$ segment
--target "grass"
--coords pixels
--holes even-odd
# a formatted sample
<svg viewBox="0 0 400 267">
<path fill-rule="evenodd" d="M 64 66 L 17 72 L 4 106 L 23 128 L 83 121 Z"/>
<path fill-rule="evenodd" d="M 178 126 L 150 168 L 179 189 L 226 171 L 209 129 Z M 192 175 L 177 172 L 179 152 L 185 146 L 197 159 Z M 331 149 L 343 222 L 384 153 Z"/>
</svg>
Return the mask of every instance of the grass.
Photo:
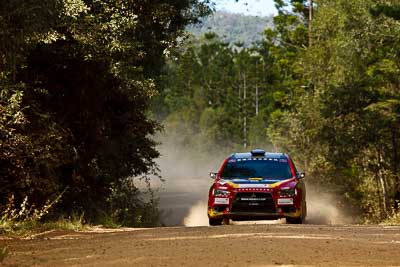
<svg viewBox="0 0 400 267">
<path fill-rule="evenodd" d="M 383 225 L 398 226 L 400 225 L 400 212 L 396 213 L 395 213 L 391 216 L 382 222 Z"/>
<path fill-rule="evenodd" d="M 117 229 L 121 227 L 121 225 L 117 223 L 116 222 L 114 218 L 110 215 L 104 214 L 104 215 L 100 221 L 100 223 L 103 227 L 113 229 Z"/>
<path fill-rule="evenodd" d="M 70 219 L 66 219 L 62 218 L 56 221 L 43 223 L 33 220 L 29 220 L 25 221 L 17 222 L 13 220 L 8 220 L 3 217 L 0 221 L 0 235 L 6 235 L 16 237 L 26 237 L 33 236 L 45 232 L 55 230 L 69 230 L 76 231 L 85 229 L 87 226 L 83 224 L 83 220 L 82 217 Z M 0 248 L 0 264 L 8 256 L 9 252 L 8 247 Z"/>
<path fill-rule="evenodd" d="M 5 219 L 0 220 L 0 234 L 4 235 L 19 236 L 28 236 L 52 230 L 67 230 L 76 231 L 85 229 L 88 226 L 83 223 L 82 217 L 78 217 L 80 218 L 76 218 L 68 219 L 62 218 L 56 221 L 46 222 L 40 222 L 32 220 L 18 222 L 10 220 L 3 220 Z"/>
<path fill-rule="evenodd" d="M 43 218 L 49 211 L 61 198 L 67 189 L 66 187 L 54 200 L 47 200 L 43 207 L 37 208 L 33 205 L 29 203 L 27 195 L 21 203 L 16 203 L 14 195 L 10 196 L 4 211 L 2 211 L 0 219 L 0 234 L 6 234 L 20 236 L 27 236 L 51 230 L 75 230 L 73 231 L 81 230 L 85 227 L 83 221 L 83 214 L 80 216 L 73 216 L 67 219 L 63 218 L 53 221 L 47 222 L 43 222 Z"/>
</svg>

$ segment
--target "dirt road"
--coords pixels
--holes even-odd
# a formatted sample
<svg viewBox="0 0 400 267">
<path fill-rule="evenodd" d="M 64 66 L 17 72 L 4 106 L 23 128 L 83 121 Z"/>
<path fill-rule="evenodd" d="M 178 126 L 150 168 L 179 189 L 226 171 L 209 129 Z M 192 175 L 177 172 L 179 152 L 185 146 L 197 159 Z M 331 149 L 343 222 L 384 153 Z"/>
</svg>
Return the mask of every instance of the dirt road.
<svg viewBox="0 0 400 267">
<path fill-rule="evenodd" d="M 9 250 L 9 254 L 2 264 L 6 266 L 192 266 L 275 266 L 279 265 L 296 266 L 400 266 L 400 227 L 366 226 L 342 226 L 294 225 L 276 224 L 278 225 L 234 225 L 215 227 L 210 227 L 138 229 L 128 229 L 110 232 L 53 232 L 37 236 L 32 239 L 8 239 L 0 236 L 0 248 L 7 246 Z"/>
</svg>

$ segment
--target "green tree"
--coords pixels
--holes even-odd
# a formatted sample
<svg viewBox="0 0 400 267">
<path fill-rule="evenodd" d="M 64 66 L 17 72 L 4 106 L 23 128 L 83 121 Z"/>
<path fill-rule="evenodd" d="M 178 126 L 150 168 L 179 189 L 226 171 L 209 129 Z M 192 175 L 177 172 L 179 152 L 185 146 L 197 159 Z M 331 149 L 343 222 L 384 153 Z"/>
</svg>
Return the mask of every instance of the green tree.
<svg viewBox="0 0 400 267">
<path fill-rule="evenodd" d="M 56 212 L 65 215 L 83 211 L 87 219 L 95 221 L 106 213 L 113 213 L 111 203 L 118 203 L 120 195 L 112 192 L 125 192 L 130 189 L 135 200 L 131 207 L 126 207 L 125 212 L 133 212 L 133 217 L 140 217 L 135 208 L 143 198 L 135 197 L 138 192 L 127 179 L 156 172 L 154 158 L 158 156 L 152 136 L 159 127 L 156 122 L 147 117 L 151 97 L 156 94 L 158 77 L 164 64 L 164 51 L 175 44 L 177 38 L 182 32 L 186 24 L 196 21 L 198 17 L 209 11 L 209 1 L 99 1 L 65 0 L 40 2 L 14 0 L 0 4 L 1 74 L 1 161 L 5 167 L 1 171 L 1 204 L 5 204 L 9 195 L 14 194 L 20 200 L 27 196 L 32 204 L 40 206 L 67 188 Z M 133 219 L 129 220 L 117 215 L 125 224 L 136 223 Z"/>
<path fill-rule="evenodd" d="M 290 129 L 288 138 L 278 141 L 286 145 L 291 144 L 291 150 L 303 157 L 306 168 L 311 174 L 312 180 L 321 182 L 326 185 L 330 184 L 341 194 L 357 205 L 361 204 L 362 211 L 370 219 L 378 221 L 387 217 L 398 204 L 399 186 L 397 175 L 398 164 L 396 160 L 398 156 L 398 94 L 396 88 L 399 57 L 392 49 L 397 46 L 398 34 L 398 22 L 383 16 L 372 16 L 370 10 L 375 7 L 372 1 L 321 1 L 317 2 L 318 6 L 313 24 L 313 46 L 305 51 L 298 61 L 303 67 L 303 83 L 306 90 L 300 94 L 299 105 L 286 115 L 291 121 L 277 127 L 279 133 Z"/>
</svg>

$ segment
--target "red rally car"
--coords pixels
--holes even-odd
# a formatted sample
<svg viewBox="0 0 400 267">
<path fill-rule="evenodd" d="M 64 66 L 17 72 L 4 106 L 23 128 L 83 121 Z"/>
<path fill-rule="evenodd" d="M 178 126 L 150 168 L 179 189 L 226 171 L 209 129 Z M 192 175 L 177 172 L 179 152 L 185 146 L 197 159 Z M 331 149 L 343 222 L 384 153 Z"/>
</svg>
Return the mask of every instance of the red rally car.
<svg viewBox="0 0 400 267">
<path fill-rule="evenodd" d="M 257 149 L 247 153 L 236 153 L 229 156 L 223 163 L 218 173 L 210 173 L 210 177 L 215 179 L 209 191 L 208 206 L 209 225 L 215 225 L 228 224 L 230 220 L 273 220 L 282 218 L 286 218 L 286 222 L 299 224 L 303 223 L 307 215 L 306 200 L 306 191 L 303 178 L 305 174 L 297 171 L 292 159 L 286 154 L 280 153 L 270 153 L 260 149 Z"/>
</svg>

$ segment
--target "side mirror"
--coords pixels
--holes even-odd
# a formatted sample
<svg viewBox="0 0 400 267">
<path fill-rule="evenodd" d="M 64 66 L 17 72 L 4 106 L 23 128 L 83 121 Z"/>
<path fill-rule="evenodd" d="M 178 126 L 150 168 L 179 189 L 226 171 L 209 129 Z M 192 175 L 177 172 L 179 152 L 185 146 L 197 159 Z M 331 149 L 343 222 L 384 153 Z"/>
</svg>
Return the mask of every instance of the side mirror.
<svg viewBox="0 0 400 267">
<path fill-rule="evenodd" d="M 305 172 L 297 172 L 297 178 L 299 179 L 303 179 L 305 176 Z"/>
<path fill-rule="evenodd" d="M 209 176 L 210 176 L 211 179 L 216 179 L 217 178 L 217 174 L 219 173 L 214 172 L 210 172 Z"/>
</svg>

